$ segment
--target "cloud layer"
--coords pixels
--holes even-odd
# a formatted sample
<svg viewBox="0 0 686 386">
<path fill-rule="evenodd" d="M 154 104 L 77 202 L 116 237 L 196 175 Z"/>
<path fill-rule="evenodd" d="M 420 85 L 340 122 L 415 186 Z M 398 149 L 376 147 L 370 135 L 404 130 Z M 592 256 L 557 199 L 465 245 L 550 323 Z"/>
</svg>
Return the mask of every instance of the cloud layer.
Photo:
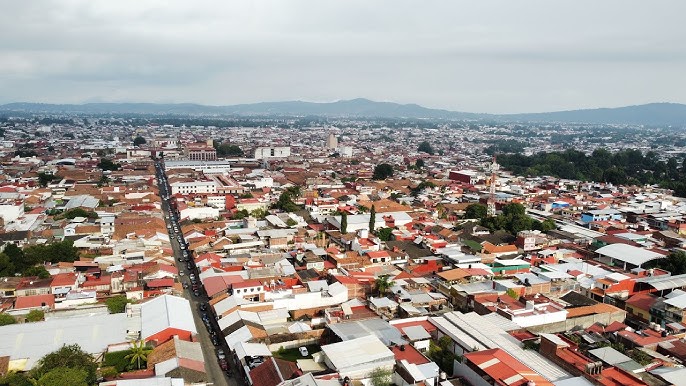
<svg viewBox="0 0 686 386">
<path fill-rule="evenodd" d="M 467 1 L 341 0 L 181 1 L 43 0 L 21 1 L 2 1 L 0 24 L 0 103 L 19 101 L 69 103 L 96 101 L 190 102 L 218 105 L 263 101 L 294 100 L 326 101 L 362 97 L 464 111 L 506 113 L 623 105 L 665 101 L 686 103 L 686 41 L 681 22 L 686 3 L 680 0 L 651 2 L 629 0 L 601 1 Z"/>
</svg>

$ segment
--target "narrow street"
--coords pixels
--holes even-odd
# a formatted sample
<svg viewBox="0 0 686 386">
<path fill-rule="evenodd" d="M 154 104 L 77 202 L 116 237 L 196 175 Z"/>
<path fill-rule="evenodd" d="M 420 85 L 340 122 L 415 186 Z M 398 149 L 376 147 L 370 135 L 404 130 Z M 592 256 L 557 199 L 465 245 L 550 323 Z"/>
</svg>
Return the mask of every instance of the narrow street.
<svg viewBox="0 0 686 386">
<path fill-rule="evenodd" d="M 201 317 L 199 307 L 203 303 L 209 301 L 201 287 L 198 295 L 194 294 L 191 289 L 189 277 L 193 272 L 197 277 L 198 273 L 191 257 L 188 261 L 191 265 L 191 269 L 187 269 L 186 262 L 182 262 L 183 254 L 182 246 L 177 238 L 181 233 L 178 219 L 174 219 L 169 211 L 170 207 L 167 201 L 163 197 L 162 202 L 162 209 L 170 238 L 176 266 L 179 272 L 180 283 L 188 283 L 188 288 L 183 289 L 183 297 L 189 300 L 197 331 L 197 338 L 201 345 L 205 362 L 205 370 L 207 374 L 207 385 L 234 386 L 243 386 L 241 375 L 238 380 L 232 375 L 239 374 L 231 357 L 230 352 L 219 329 L 211 307 L 208 307 L 208 311 L 211 328 L 216 331 L 219 342 L 219 346 L 214 347 L 210 334 Z M 221 348 L 226 354 L 228 364 L 231 370 L 231 377 L 220 368 L 216 351 Z M 163 185 L 158 173 L 158 188 L 162 197 L 172 194 Z M 178 227 L 178 233 L 173 227 Z M 156 162 L 156 167 L 161 165 Z"/>
</svg>

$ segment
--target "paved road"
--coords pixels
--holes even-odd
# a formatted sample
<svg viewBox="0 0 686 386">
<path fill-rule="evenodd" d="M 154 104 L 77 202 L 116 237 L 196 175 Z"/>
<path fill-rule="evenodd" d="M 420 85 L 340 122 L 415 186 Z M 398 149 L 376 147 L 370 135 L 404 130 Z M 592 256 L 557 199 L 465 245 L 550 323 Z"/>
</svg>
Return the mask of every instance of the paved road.
<svg viewBox="0 0 686 386">
<path fill-rule="evenodd" d="M 197 338 L 201 345 L 205 361 L 205 369 L 208 378 L 207 380 L 208 384 L 224 386 L 243 386 L 242 379 L 237 379 L 226 374 L 220 367 L 217 359 L 215 346 L 212 344 L 208 330 L 200 317 L 199 304 L 209 301 L 202 290 L 199 296 L 194 295 L 189 288 L 183 291 L 184 297 L 189 300 L 197 331 L 198 331 Z M 187 269 L 185 262 L 180 262 L 179 258 L 183 256 L 183 252 L 181 247 L 172 228 L 169 232 L 176 265 L 180 273 L 183 272 L 183 276 L 180 277 L 181 282 L 186 282 L 190 284 L 189 276 L 191 270 Z M 227 359 L 232 369 L 232 374 L 238 374 L 235 366 L 229 355 L 230 352 L 219 330 L 215 319 L 211 317 L 212 328 L 219 334 L 220 346 L 227 355 Z M 168 215 L 169 205 L 163 200 L 162 205 L 162 209 L 165 215 L 165 221 L 167 225 L 173 225 L 172 218 Z M 161 195 L 163 191 L 161 185 L 159 187 Z M 195 266 L 193 265 L 191 271 L 195 271 Z"/>
</svg>

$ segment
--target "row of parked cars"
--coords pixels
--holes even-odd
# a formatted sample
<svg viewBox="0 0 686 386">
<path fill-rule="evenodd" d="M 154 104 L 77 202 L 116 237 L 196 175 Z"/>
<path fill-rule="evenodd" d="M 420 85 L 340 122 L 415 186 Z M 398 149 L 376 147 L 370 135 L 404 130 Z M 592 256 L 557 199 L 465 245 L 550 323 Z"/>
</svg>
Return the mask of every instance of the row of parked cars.
<svg viewBox="0 0 686 386">
<path fill-rule="evenodd" d="M 179 245 L 182 254 L 178 258 L 179 276 L 185 276 L 184 269 L 188 272 L 188 281 L 182 281 L 184 289 L 190 289 L 198 301 L 199 299 L 198 308 L 199 315 L 208 331 L 212 344 L 217 348 L 216 352 L 218 362 L 220 367 L 227 375 L 233 376 L 226 356 L 225 343 L 217 322 L 217 318 L 212 309 L 206 301 L 203 287 L 199 280 L 197 268 L 189 250 L 187 242 L 185 241 L 178 222 L 178 215 L 170 205 L 167 205 L 169 222 L 168 229 L 171 238 L 175 238 Z M 162 199 L 169 204 L 169 188 L 162 168 L 158 166 L 158 179 L 161 183 L 160 188 Z"/>
</svg>

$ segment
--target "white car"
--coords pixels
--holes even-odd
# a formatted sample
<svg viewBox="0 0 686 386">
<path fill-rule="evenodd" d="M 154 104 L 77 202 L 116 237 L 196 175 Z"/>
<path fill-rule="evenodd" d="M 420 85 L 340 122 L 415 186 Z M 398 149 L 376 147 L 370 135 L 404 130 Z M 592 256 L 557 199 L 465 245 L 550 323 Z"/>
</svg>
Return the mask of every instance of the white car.
<svg viewBox="0 0 686 386">
<path fill-rule="evenodd" d="M 302 346 L 304 347 L 300 347 L 299 350 L 300 354 L 304 357 L 306 357 L 310 354 L 309 353 L 306 347 Z"/>
</svg>

